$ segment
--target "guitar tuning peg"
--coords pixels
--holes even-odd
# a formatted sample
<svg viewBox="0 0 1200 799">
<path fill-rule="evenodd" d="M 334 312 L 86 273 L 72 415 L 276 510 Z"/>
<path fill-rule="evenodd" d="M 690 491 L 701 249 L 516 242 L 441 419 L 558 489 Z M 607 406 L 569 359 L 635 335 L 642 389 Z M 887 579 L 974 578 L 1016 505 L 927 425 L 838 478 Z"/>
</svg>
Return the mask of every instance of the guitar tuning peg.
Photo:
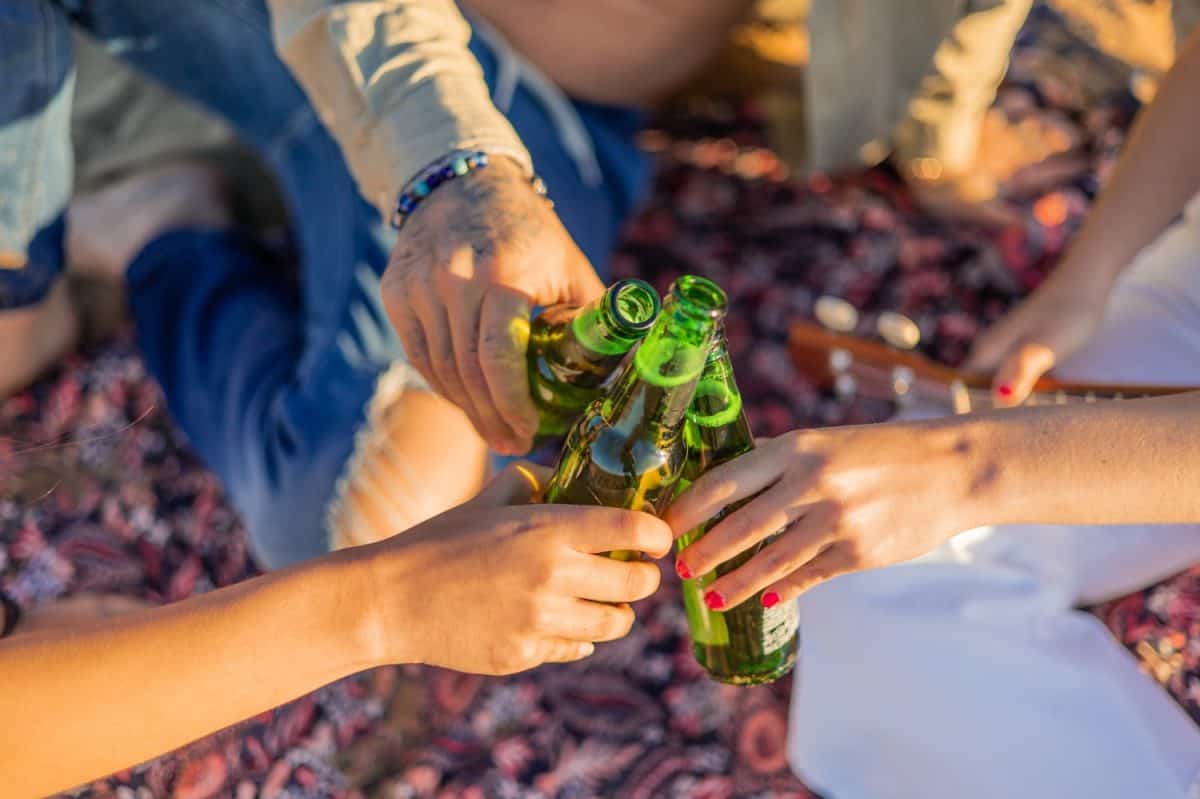
<svg viewBox="0 0 1200 799">
<path fill-rule="evenodd" d="M 827 329 L 839 333 L 850 333 L 856 329 L 859 319 L 858 310 L 846 300 L 828 295 L 824 295 L 817 300 L 814 307 L 814 314 L 818 322 Z"/>
<path fill-rule="evenodd" d="M 838 375 L 835 380 L 834 387 L 835 396 L 843 403 L 849 402 L 853 400 L 857 392 L 857 385 L 853 376 L 847 373 L 843 373 Z"/>
<path fill-rule="evenodd" d="M 893 369 L 892 374 L 892 387 L 894 397 L 901 408 L 909 407 L 914 399 L 912 392 L 916 378 L 914 371 L 907 367 L 900 366 Z"/>
<path fill-rule="evenodd" d="M 894 348 L 904 350 L 913 350 L 920 342 L 921 336 L 919 328 L 915 322 L 909 318 L 896 312 L 887 311 L 880 314 L 876 322 L 876 329 L 881 338 Z"/>
</svg>

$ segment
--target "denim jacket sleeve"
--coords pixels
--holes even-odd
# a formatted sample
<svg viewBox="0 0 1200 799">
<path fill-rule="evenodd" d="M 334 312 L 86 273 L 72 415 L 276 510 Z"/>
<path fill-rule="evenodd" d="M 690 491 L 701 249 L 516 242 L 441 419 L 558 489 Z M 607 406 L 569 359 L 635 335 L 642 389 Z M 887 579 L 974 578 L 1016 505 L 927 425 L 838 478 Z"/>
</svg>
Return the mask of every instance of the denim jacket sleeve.
<svg viewBox="0 0 1200 799">
<path fill-rule="evenodd" d="M 478 149 L 511 157 L 532 174 L 531 158 L 506 118 L 492 103 L 480 66 L 469 51 L 470 27 L 452 0 L 269 0 L 276 48 L 309 95 L 311 101 L 339 143 L 363 196 L 389 218 L 399 192 L 421 169 L 455 149 Z"/>
</svg>

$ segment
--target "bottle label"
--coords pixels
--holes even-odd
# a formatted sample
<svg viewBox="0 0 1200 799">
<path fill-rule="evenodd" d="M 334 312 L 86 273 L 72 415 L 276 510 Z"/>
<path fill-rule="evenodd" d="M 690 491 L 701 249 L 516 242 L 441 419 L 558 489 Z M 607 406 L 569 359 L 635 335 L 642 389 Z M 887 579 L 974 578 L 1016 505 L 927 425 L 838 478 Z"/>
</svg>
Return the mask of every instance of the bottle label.
<svg viewBox="0 0 1200 799">
<path fill-rule="evenodd" d="M 797 600 L 780 603 L 771 608 L 764 609 L 762 617 L 762 652 L 767 653 L 773 652 L 784 646 L 788 645 L 796 633 L 799 625 L 799 610 Z"/>
</svg>

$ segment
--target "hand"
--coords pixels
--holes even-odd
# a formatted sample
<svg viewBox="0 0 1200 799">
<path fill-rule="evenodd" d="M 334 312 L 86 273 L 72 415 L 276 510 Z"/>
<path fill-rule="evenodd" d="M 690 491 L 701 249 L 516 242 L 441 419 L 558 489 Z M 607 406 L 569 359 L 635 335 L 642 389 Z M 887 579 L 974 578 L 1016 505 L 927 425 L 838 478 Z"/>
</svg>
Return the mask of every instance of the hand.
<svg viewBox="0 0 1200 799">
<path fill-rule="evenodd" d="M 1082 141 L 1069 121 L 1060 115 L 1014 111 L 1015 119 L 999 107 L 978 116 L 959 108 L 942 134 L 953 132 L 960 145 L 977 129 L 979 138 L 970 152 L 954 152 L 957 148 L 946 150 L 953 163 L 947 163 L 934 152 L 905 152 L 899 159 L 899 168 L 917 203 L 930 213 L 946 221 L 967 223 L 993 228 L 1024 224 L 1023 215 L 1011 201 L 1032 196 L 1068 182 L 1090 168 L 1090 162 L 1081 152 Z"/>
<path fill-rule="evenodd" d="M 1000 192 L 996 181 L 986 174 L 974 173 L 931 180 L 922 179 L 910 171 L 905 173 L 908 187 L 914 200 L 925 212 L 946 222 L 971 224 L 985 228 L 998 229 L 1022 224 L 1022 217 Z"/>
<path fill-rule="evenodd" d="M 996 403 L 1001 406 L 1019 405 L 1028 397 L 1038 379 L 1082 347 L 1092 335 L 1102 319 L 1112 282 L 1098 274 L 1092 275 L 1064 264 L 1037 289 L 1033 295 L 985 333 L 977 340 L 965 365 L 966 370 L 982 373 L 994 373 L 993 386 Z"/>
<path fill-rule="evenodd" d="M 425 200 L 405 223 L 382 282 L 383 302 L 413 365 L 439 393 L 463 409 L 492 448 L 505 455 L 528 451 L 539 421 L 528 390 L 525 354 L 532 305 L 583 304 L 602 293 L 605 288 L 550 206 L 534 192 L 518 165 L 507 158 L 496 158 L 486 168 L 442 185 Z"/>
<path fill-rule="evenodd" d="M 656 591 L 661 573 L 656 565 L 644 562 L 620 562 L 596 554 L 626 548 L 661 557 L 670 550 L 672 539 L 667 524 L 647 514 L 613 509 L 549 505 L 525 506 L 549 473 L 527 465 L 510 466 L 474 500 L 398 536 L 365 549 L 372 550 L 373 593 L 380 605 L 375 626 L 383 646 L 382 662 L 420 662 L 466 672 L 497 675 L 518 672 L 546 662 L 566 662 L 589 656 L 596 642 L 623 638 L 635 619 L 629 604 Z"/>
<path fill-rule="evenodd" d="M 679 553 L 680 573 L 704 574 L 779 531 L 785 531 L 742 566 L 712 582 L 705 600 L 716 609 L 732 608 L 764 589 L 777 593 L 778 601 L 789 601 L 816 584 L 842 573 L 885 566 L 922 555 L 962 530 L 975 526 L 975 508 L 997 476 L 991 465 L 976 466 L 971 456 L 976 447 L 963 433 L 946 434 L 930 423 L 855 427 L 815 431 L 795 431 L 761 443 L 758 448 L 703 475 L 669 507 L 666 517 L 677 538 L 704 522 L 735 501 L 763 492 Z"/>
</svg>

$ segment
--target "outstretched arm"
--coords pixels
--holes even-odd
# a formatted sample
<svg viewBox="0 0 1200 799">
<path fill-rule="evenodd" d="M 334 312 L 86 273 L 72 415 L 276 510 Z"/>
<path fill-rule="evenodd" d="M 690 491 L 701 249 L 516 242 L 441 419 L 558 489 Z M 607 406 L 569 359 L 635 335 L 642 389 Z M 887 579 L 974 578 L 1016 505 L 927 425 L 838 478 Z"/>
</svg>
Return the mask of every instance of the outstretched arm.
<svg viewBox="0 0 1200 799">
<path fill-rule="evenodd" d="M 885 566 L 923 555 L 962 530 L 990 524 L 1111 524 L 1200 522 L 1200 396 L 1200 392 L 1161 398 L 1092 405 L 1011 410 L 928 421 L 791 432 L 699 478 L 668 511 L 667 518 L 677 538 L 733 502 L 763 492 L 678 555 L 692 574 L 702 574 L 781 529 L 787 530 L 745 565 L 712 583 L 716 605 L 730 608 L 764 589 L 775 594 L 767 603 L 793 598 L 817 583 L 842 573 Z"/>
<path fill-rule="evenodd" d="M 1060 265 L 1031 297 L 978 339 L 967 367 L 978 372 L 994 372 L 998 403 L 1016 405 L 1023 401 L 1039 377 L 1075 352 L 1088 340 L 1103 316 L 1108 296 L 1118 276 L 1181 212 L 1187 202 L 1200 191 L 1200 75 L 1200 30 L 1193 34 L 1163 82 L 1156 98 L 1139 116 L 1112 177 Z"/>
<path fill-rule="evenodd" d="M 525 506 L 536 487 L 532 469 L 506 471 L 475 500 L 381 543 L 340 551 L 317 560 L 169 606 L 135 612 L 86 625 L 20 632 L 0 643 L 0 720 L 20 720 L 19 733 L 6 735 L 0 754 L 6 797 L 44 796 L 159 755 L 362 669 L 390 663 L 420 662 L 475 673 L 502 674 L 589 655 L 595 642 L 622 637 L 634 621 L 629 604 L 657 589 L 659 570 L 650 563 L 619 563 L 597 553 L 627 548 L 662 556 L 672 544 L 667 526 L 649 515 L 605 508 Z"/>
<path fill-rule="evenodd" d="M 364 616 L 364 560 L 346 552 L 309 565 L 266 576 L 184 602 L 100 621 L 83 628 L 18 634 L 0 643 L 0 718 L 21 720 L 21 734 L 9 735 L 0 751 L 0 768 L 11 796 L 43 796 L 146 760 L 374 664 L 378 655 Z"/>
</svg>

